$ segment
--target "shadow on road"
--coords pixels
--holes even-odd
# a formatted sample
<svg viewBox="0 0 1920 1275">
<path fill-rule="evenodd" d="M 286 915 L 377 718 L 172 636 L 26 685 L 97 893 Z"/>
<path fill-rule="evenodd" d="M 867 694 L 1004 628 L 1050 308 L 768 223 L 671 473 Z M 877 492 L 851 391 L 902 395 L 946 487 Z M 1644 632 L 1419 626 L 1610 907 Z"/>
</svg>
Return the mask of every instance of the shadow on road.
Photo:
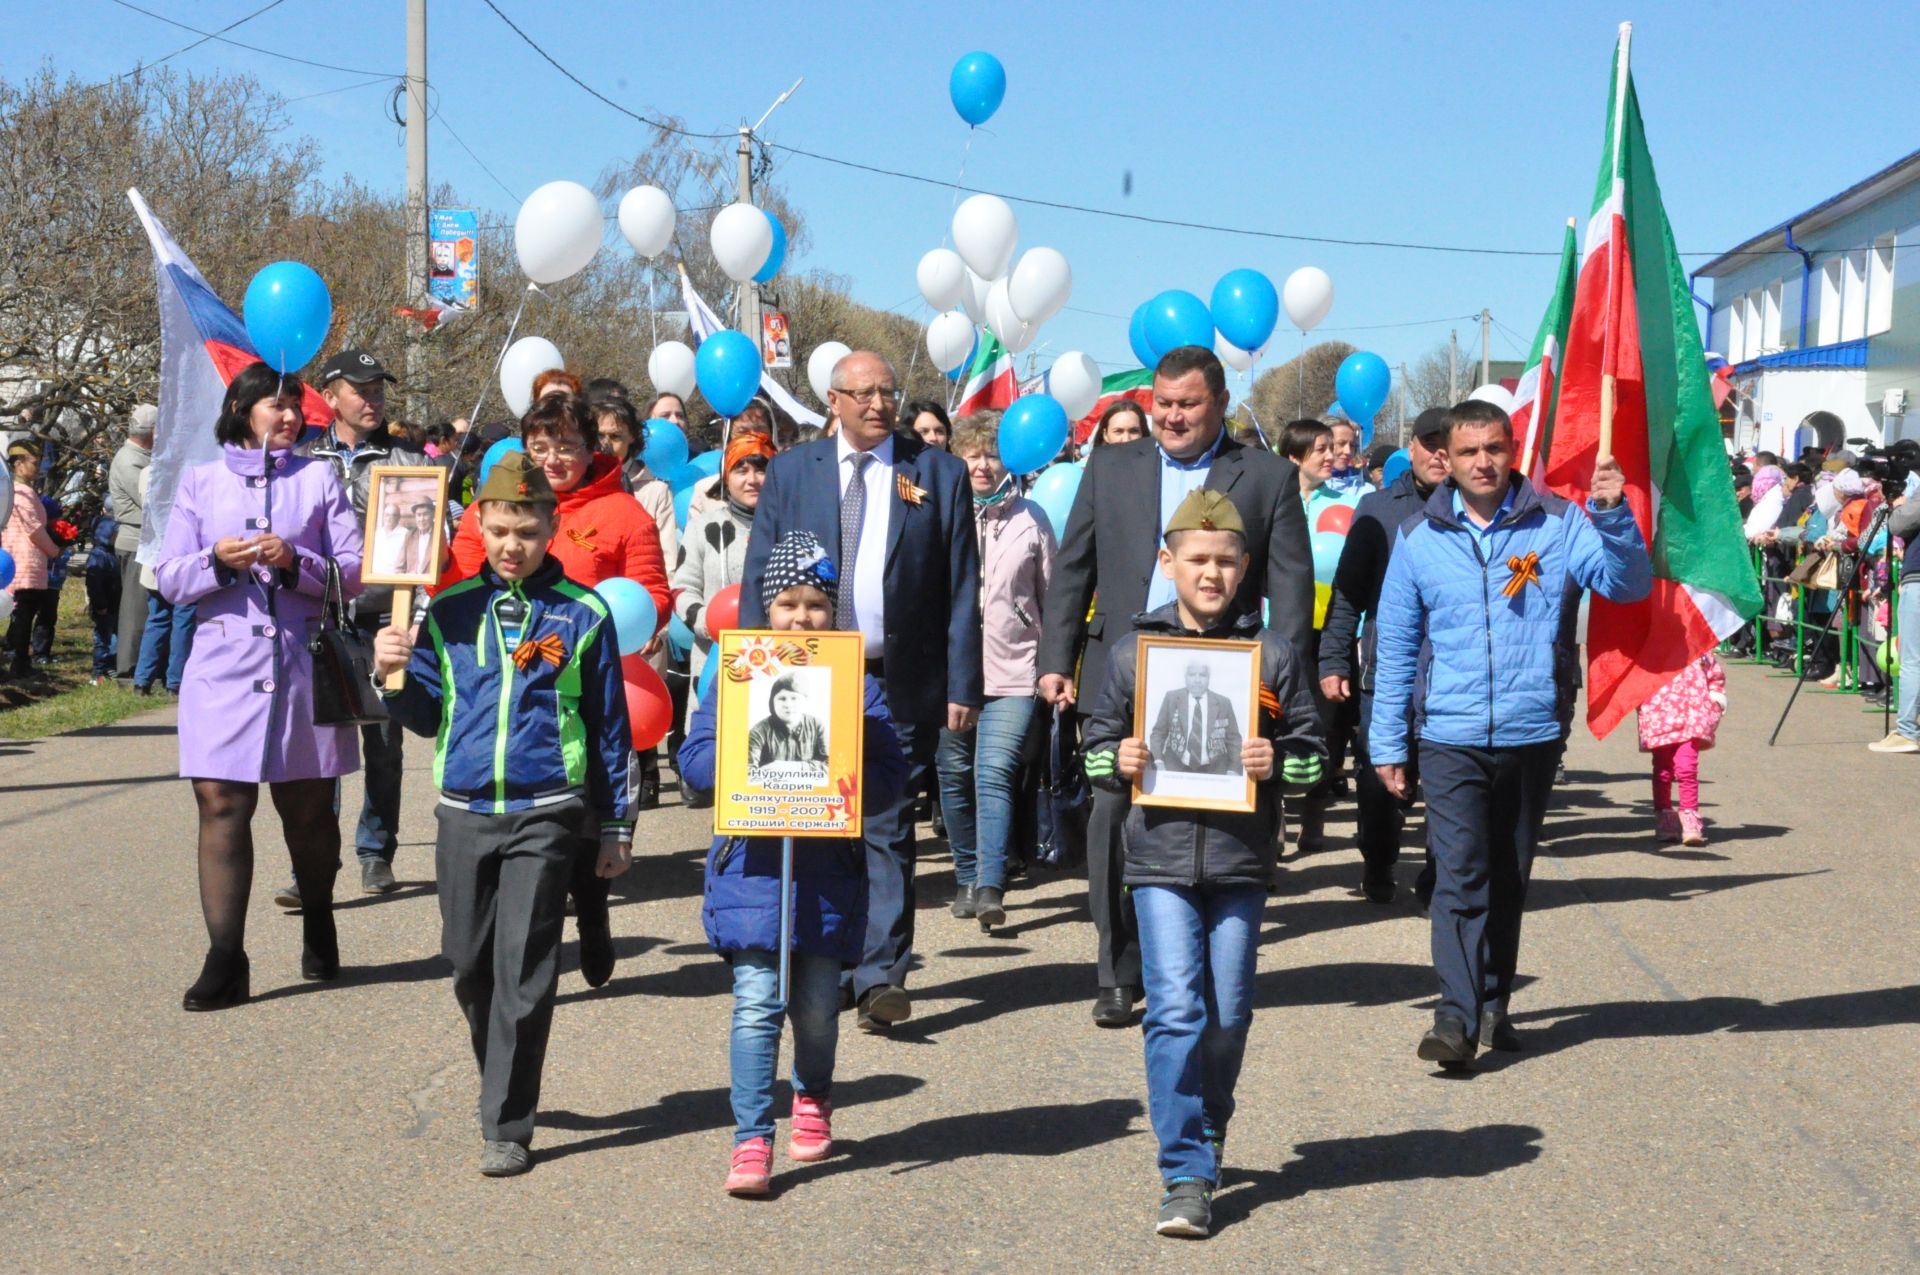
<svg viewBox="0 0 1920 1275">
<path fill-rule="evenodd" d="M 1294 1148 L 1299 1157 L 1277 1171 L 1237 1168 L 1229 1158 L 1224 1187 L 1213 1199 L 1213 1220 L 1216 1229 L 1243 1221 L 1261 1206 L 1331 1189 L 1427 1179 L 1484 1177 L 1533 1162 L 1541 1154 L 1542 1129 L 1528 1125 L 1494 1124 L 1460 1131 L 1424 1130 L 1302 1143 Z"/>
<path fill-rule="evenodd" d="M 174 771 L 161 774 L 87 779 L 49 783 L 0 786 L 0 794 L 44 792 L 74 789 L 128 786 L 176 782 L 179 777 Z"/>
</svg>

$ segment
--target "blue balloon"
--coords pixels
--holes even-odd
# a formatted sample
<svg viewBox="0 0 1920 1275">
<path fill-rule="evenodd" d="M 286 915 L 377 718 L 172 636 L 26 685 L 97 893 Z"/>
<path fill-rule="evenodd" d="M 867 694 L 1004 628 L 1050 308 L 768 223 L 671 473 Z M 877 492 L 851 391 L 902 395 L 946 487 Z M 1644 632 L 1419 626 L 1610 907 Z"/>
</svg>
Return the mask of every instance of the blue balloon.
<svg viewBox="0 0 1920 1275">
<path fill-rule="evenodd" d="M 773 236 L 771 249 L 767 259 L 761 270 L 753 276 L 753 281 L 760 283 L 770 282 L 777 274 L 782 267 L 787 246 L 787 235 L 781 222 L 772 213 L 762 209 L 772 229 Z"/>
<path fill-rule="evenodd" d="M 709 478 L 718 476 L 723 456 L 719 449 L 711 449 L 693 458 L 688 464 L 687 468 L 691 468 L 699 474 Z"/>
<path fill-rule="evenodd" d="M 1336 373 L 1335 388 L 1339 404 L 1348 418 L 1356 424 L 1370 426 L 1372 419 L 1384 404 L 1389 393 L 1391 376 L 1387 365 L 1378 355 L 1368 352 L 1357 352 L 1344 359 Z"/>
<path fill-rule="evenodd" d="M 751 401 L 760 384 L 761 360 L 759 349 L 752 340 L 738 332 L 729 329 L 716 332 L 702 341 L 696 355 L 696 376 L 698 387 L 715 411 L 728 418 L 738 415 Z"/>
<path fill-rule="evenodd" d="M 1249 352 L 1257 350 L 1269 339 L 1277 323 L 1279 312 L 1279 296 L 1272 282 L 1263 273 L 1250 269 L 1237 269 L 1223 276 L 1216 284 L 1211 295 L 1210 307 L 1214 323 L 1222 337 L 1239 349 Z"/>
<path fill-rule="evenodd" d="M 677 468 L 658 475 L 669 484 L 671 490 L 677 494 L 684 490 L 692 489 L 709 476 L 690 462 Z"/>
<path fill-rule="evenodd" d="M 1018 397 L 1003 415 L 999 427 L 999 450 L 1002 463 L 1009 472 L 1016 475 L 1026 475 L 1039 470 L 1053 461 L 1067 441 L 1071 424 L 1064 409 L 1051 395 L 1031 394 Z"/>
<path fill-rule="evenodd" d="M 654 636 L 657 626 L 657 609 L 649 592 L 637 582 L 624 577 L 612 577 L 594 586 L 594 591 L 607 606 L 615 624 L 619 653 L 624 656 L 636 653 Z"/>
<path fill-rule="evenodd" d="M 273 263 L 259 270 L 248 285 L 243 299 L 243 316 L 248 338 L 260 358 L 282 373 L 295 371 L 311 360 L 325 342 L 331 318 L 331 298 L 323 279 L 306 264 L 290 260 Z"/>
<path fill-rule="evenodd" d="M 679 615 L 675 614 L 670 621 L 667 629 L 669 650 L 676 660 L 685 659 L 688 653 L 694 647 L 694 636 Z"/>
<path fill-rule="evenodd" d="M 964 361 L 958 366 L 944 374 L 951 382 L 960 383 L 969 373 L 977 356 L 979 347 L 979 333 L 976 327 L 974 335 L 972 348 Z"/>
<path fill-rule="evenodd" d="M 501 438 L 487 448 L 479 465 L 475 489 L 476 493 L 483 487 L 495 462 L 508 453 L 524 451 L 524 445 L 521 439 L 517 437 Z"/>
<path fill-rule="evenodd" d="M 1193 345 L 1213 350 L 1214 320 L 1205 303 L 1191 292 L 1173 289 L 1162 292 L 1149 302 L 1144 325 L 1146 341 L 1159 358 L 1179 347 Z"/>
<path fill-rule="evenodd" d="M 686 485 L 674 487 L 674 508 L 676 523 L 683 532 L 686 528 L 691 515 L 690 504 L 696 489 L 695 484 L 687 483 Z"/>
<path fill-rule="evenodd" d="M 1157 365 L 1158 355 L 1147 338 L 1146 329 L 1147 315 L 1152 303 L 1148 301 L 1137 306 L 1130 319 L 1128 337 L 1132 352 L 1143 367 L 1151 369 Z"/>
<path fill-rule="evenodd" d="M 663 477 L 687 464 L 689 453 L 688 438 L 673 421 L 661 418 L 644 421 L 641 451 L 642 461 L 655 476 Z"/>
<path fill-rule="evenodd" d="M 15 560 L 8 551 L 0 548 L 0 589 L 3 589 L 12 583 L 17 571 Z"/>
<path fill-rule="evenodd" d="M 1046 514 L 1056 540 L 1062 539 L 1084 470 L 1082 463 L 1054 464 L 1040 474 L 1028 494 L 1028 499 L 1034 502 Z"/>
<path fill-rule="evenodd" d="M 950 97 L 955 110 L 970 125 L 977 126 L 986 122 L 997 110 L 1003 101 L 1006 89 L 1006 76 L 1004 68 L 997 58 L 988 53 L 977 51 L 966 55 L 957 61 L 950 75 Z"/>
<path fill-rule="evenodd" d="M 720 663 L 717 652 L 709 652 L 696 683 L 696 700 L 704 702 L 708 697 L 717 668 Z"/>
<path fill-rule="evenodd" d="M 1383 488 L 1410 470 L 1411 465 L 1410 456 L 1406 448 L 1400 448 L 1390 455 L 1383 465 L 1381 483 Z"/>
</svg>

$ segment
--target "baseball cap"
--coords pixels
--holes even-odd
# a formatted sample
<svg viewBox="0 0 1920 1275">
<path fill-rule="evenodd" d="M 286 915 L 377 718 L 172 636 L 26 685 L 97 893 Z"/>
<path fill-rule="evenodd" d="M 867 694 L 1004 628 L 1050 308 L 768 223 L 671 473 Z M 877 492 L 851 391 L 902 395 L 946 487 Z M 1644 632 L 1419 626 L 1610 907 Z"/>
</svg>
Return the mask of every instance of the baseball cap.
<svg viewBox="0 0 1920 1275">
<path fill-rule="evenodd" d="M 325 363 L 318 375 L 317 384 L 323 386 L 337 379 L 345 379 L 356 384 L 367 384 L 379 379 L 394 383 L 397 379 L 385 370 L 375 357 L 360 347 L 349 347 L 338 352 Z"/>
<path fill-rule="evenodd" d="M 1411 431 L 1411 436 L 1423 440 L 1436 435 L 1444 436 L 1448 433 L 1449 417 L 1447 410 L 1442 408 L 1430 408 L 1423 411 L 1417 416 Z"/>
</svg>

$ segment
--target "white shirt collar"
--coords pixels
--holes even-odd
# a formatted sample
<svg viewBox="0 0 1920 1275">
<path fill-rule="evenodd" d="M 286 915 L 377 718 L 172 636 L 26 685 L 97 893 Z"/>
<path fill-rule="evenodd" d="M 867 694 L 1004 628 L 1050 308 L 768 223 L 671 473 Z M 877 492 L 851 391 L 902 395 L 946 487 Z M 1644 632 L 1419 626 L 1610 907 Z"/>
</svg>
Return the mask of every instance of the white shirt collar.
<svg viewBox="0 0 1920 1275">
<path fill-rule="evenodd" d="M 883 466 L 890 467 L 894 464 L 894 436 L 890 433 L 884 439 L 867 453 Z M 835 437 L 837 453 L 837 463 L 844 465 L 857 450 L 849 445 L 843 432 L 836 432 Z"/>
</svg>

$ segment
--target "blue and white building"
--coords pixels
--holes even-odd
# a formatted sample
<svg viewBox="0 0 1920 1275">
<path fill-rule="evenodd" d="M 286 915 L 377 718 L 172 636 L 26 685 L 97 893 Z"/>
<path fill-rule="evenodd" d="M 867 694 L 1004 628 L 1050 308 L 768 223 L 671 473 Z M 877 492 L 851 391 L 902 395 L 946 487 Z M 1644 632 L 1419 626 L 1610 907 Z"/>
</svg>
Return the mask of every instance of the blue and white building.
<svg viewBox="0 0 1920 1275">
<path fill-rule="evenodd" d="M 1735 248 L 1691 273 L 1706 349 L 1721 352 L 1732 366 L 1736 392 L 1723 411 L 1732 448 L 1762 448 L 1789 457 L 1809 443 L 1831 448 L 1860 438 L 1877 445 L 1920 434 L 1920 414 L 1909 421 L 1910 402 L 1920 391 L 1920 150 Z"/>
</svg>

